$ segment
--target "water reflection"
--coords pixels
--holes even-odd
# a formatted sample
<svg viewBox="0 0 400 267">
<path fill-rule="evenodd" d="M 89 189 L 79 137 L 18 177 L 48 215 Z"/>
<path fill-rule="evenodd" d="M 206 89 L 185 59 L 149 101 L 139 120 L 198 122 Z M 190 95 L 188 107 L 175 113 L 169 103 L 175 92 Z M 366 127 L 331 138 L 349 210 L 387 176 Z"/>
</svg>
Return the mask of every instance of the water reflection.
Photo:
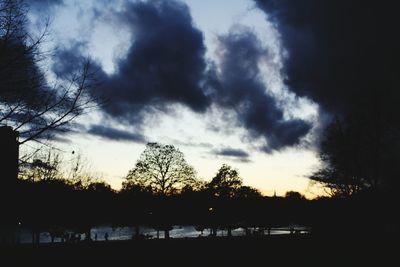
<svg viewBox="0 0 400 267">
<path fill-rule="evenodd" d="M 107 236 L 107 240 L 130 240 L 135 236 L 136 232 L 134 227 L 114 227 L 107 225 L 97 226 L 92 228 L 90 232 L 91 238 L 94 241 L 105 241 Z M 246 230 L 248 235 L 269 235 L 289 234 L 294 232 L 303 234 L 304 233 L 309 233 L 309 228 L 302 226 L 297 226 L 295 227 L 288 227 L 270 228 L 270 231 L 266 228 L 238 228 L 232 230 L 232 236 L 246 236 Z M 204 229 L 202 233 L 193 226 L 185 226 L 175 225 L 170 232 L 170 238 L 189 238 L 206 237 L 210 235 L 210 229 Z M 141 236 L 148 239 L 164 238 L 164 232 L 156 230 L 152 228 L 141 226 L 139 232 Z M 17 240 L 21 243 L 32 243 L 32 233 L 26 229 L 21 229 L 18 234 Z M 40 235 L 40 243 L 50 243 L 52 242 L 50 234 L 47 232 L 42 232 Z M 216 233 L 218 237 L 228 236 L 228 231 L 224 230 L 218 229 Z M 85 240 L 86 236 L 83 234 L 76 233 L 75 235 L 80 237 L 80 240 Z M 53 242 L 63 242 L 60 237 L 56 237 Z M 70 234 L 74 232 L 66 231 Z"/>
</svg>

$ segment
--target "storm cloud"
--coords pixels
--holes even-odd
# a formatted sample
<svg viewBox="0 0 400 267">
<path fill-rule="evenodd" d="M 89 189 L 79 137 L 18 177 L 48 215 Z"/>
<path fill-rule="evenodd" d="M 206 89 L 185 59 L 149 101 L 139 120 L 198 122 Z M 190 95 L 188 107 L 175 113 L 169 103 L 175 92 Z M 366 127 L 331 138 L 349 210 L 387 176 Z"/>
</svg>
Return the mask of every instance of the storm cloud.
<svg viewBox="0 0 400 267">
<path fill-rule="evenodd" d="M 121 141 L 129 141 L 139 143 L 146 143 L 146 140 L 144 136 L 140 134 L 123 130 L 117 129 L 115 128 L 102 125 L 91 125 L 88 131 L 86 131 L 90 134 L 102 137 L 110 140 Z"/>
<path fill-rule="evenodd" d="M 44 13 L 49 11 L 49 9 L 59 6 L 64 5 L 64 0 L 26 0 L 26 4 L 27 3 L 30 10 L 37 13 Z"/>
<path fill-rule="evenodd" d="M 211 151 L 211 153 L 215 155 L 233 159 L 242 162 L 250 162 L 250 154 L 245 151 L 241 149 L 227 147 L 227 148 L 216 149 Z"/>
<path fill-rule="evenodd" d="M 241 28 L 230 32 L 230 33 L 219 38 L 220 44 L 220 55 L 219 70 L 215 72 L 215 76 L 211 81 L 211 87 L 213 87 L 213 99 L 220 107 L 236 113 L 237 123 L 247 129 L 252 137 L 259 137 L 264 138 L 265 142 L 262 149 L 267 152 L 298 144 L 301 138 L 307 134 L 312 126 L 301 120 L 285 120 L 283 114 L 283 110 L 278 107 L 276 99 L 269 94 L 265 85 L 262 80 L 262 73 L 259 67 L 262 61 L 267 59 L 268 52 L 263 46 L 261 42 L 251 30 L 246 28 Z"/>
<path fill-rule="evenodd" d="M 91 93 L 96 99 L 109 100 L 101 107 L 107 117 L 124 124 L 132 125 L 139 129 L 146 121 L 148 115 L 168 113 L 173 105 L 178 104 L 198 113 L 206 113 L 212 106 L 223 112 L 233 114 L 231 125 L 245 128 L 251 140 L 261 140 L 261 149 L 268 153 L 289 146 L 297 145 L 312 127 L 307 122 L 296 119 L 285 120 L 282 108 L 278 106 L 277 101 L 268 91 L 261 75 L 269 75 L 262 72 L 259 66 L 263 60 L 268 60 L 268 52 L 252 30 L 241 27 L 218 37 L 218 60 L 205 59 L 206 49 L 202 32 L 194 26 L 189 9 L 184 3 L 172 0 L 164 1 L 145 1 L 126 2 L 121 11 L 114 11 L 114 22 L 129 29 L 132 35 L 126 56 L 116 61 L 114 74 L 105 74 L 98 65 L 98 74 L 101 86 L 93 88 Z M 77 43 L 65 49 L 61 49 L 56 56 L 53 71 L 60 77 L 69 73 L 83 60 L 82 53 L 84 44 Z M 97 135 L 103 131 L 95 131 Z"/>
<path fill-rule="evenodd" d="M 356 107 L 377 106 L 378 99 L 385 97 L 389 99 L 399 99 L 394 86 L 399 69 L 399 42 L 397 36 L 398 29 L 397 24 L 398 12 L 394 1 L 336 0 L 321 1 L 317 0 L 255 0 L 259 7 L 266 12 L 268 18 L 274 22 L 282 36 L 283 47 L 289 52 L 285 62 L 286 83 L 296 95 L 309 97 L 320 105 L 324 111 L 337 115 L 345 115 L 355 111 Z"/>
<path fill-rule="evenodd" d="M 74 42 L 68 46 L 58 49 L 52 65 L 52 70 L 54 74 L 58 77 L 62 79 L 68 79 L 71 75 L 76 74 L 79 72 L 87 59 L 82 55 L 82 51 L 83 51 L 86 45 L 84 42 Z M 104 77 L 105 74 L 102 72 L 100 66 L 93 61 L 93 66 L 100 70 L 100 77 Z"/>
<path fill-rule="evenodd" d="M 104 107 L 106 112 L 113 117 L 126 122 L 141 123 L 144 113 L 166 111 L 171 104 L 180 103 L 195 111 L 200 112 L 205 110 L 209 104 L 209 100 L 202 90 L 201 83 L 206 64 L 204 59 L 205 49 L 202 32 L 194 27 L 188 7 L 181 3 L 173 1 L 155 1 L 126 3 L 125 9 L 116 15 L 120 21 L 129 27 L 132 33 L 132 44 L 126 57 L 117 62 L 117 72 L 105 79 L 102 88 L 92 93 L 112 101 Z"/>
</svg>

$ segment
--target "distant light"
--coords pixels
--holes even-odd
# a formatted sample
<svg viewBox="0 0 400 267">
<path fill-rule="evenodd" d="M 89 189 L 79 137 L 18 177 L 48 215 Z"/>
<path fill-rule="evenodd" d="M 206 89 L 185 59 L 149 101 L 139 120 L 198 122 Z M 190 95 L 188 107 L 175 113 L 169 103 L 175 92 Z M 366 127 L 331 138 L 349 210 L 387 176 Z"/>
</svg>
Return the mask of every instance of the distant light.
<svg viewBox="0 0 400 267">
<path fill-rule="evenodd" d="M 212 211 L 213 211 L 213 208 L 211 207 L 207 210 Z"/>
<path fill-rule="evenodd" d="M 19 222 L 18 221 L 18 225 L 21 225 L 23 223 Z"/>
</svg>

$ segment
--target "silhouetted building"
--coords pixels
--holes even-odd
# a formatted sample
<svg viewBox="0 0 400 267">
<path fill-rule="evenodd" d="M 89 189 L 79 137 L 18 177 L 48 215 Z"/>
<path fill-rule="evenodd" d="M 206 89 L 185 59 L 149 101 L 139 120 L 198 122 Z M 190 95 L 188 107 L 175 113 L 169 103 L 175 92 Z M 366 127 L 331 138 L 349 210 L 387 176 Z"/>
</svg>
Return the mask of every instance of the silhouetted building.
<svg viewBox="0 0 400 267">
<path fill-rule="evenodd" d="M 18 165 L 19 151 L 18 132 L 14 131 L 11 127 L 7 126 L 2 126 L 0 129 L 0 143 L 1 163 L 0 178 L 1 176 L 0 184 L 0 188 L 6 187 L 14 185 L 16 180 L 18 176 Z"/>
<path fill-rule="evenodd" d="M 3 126 L 0 129 L 0 204 L 0 244 L 11 244 L 15 242 L 16 225 L 16 211 L 14 206 L 15 204 L 15 191 L 17 182 L 18 172 L 19 149 L 18 132 L 14 131 L 11 127 Z"/>
</svg>

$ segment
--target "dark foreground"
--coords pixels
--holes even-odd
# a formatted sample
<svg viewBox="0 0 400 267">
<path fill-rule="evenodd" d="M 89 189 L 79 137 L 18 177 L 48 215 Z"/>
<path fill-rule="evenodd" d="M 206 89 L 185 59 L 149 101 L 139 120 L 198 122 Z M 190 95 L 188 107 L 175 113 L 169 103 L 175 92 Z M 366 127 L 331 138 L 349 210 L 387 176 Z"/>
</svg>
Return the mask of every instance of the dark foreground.
<svg viewBox="0 0 400 267">
<path fill-rule="evenodd" d="M 45 244 L 35 247 L 31 245 L 15 247 L 0 247 L 0 266 L 66 266 L 94 266 L 98 265 L 117 266 L 228 266 L 236 265 L 245 266 L 397 266 L 399 261 L 398 240 L 394 237 L 372 237 L 342 238 L 335 236 L 323 238 L 308 235 L 286 236 L 272 236 L 252 238 L 210 238 L 188 239 L 95 242 L 74 244 Z"/>
</svg>

